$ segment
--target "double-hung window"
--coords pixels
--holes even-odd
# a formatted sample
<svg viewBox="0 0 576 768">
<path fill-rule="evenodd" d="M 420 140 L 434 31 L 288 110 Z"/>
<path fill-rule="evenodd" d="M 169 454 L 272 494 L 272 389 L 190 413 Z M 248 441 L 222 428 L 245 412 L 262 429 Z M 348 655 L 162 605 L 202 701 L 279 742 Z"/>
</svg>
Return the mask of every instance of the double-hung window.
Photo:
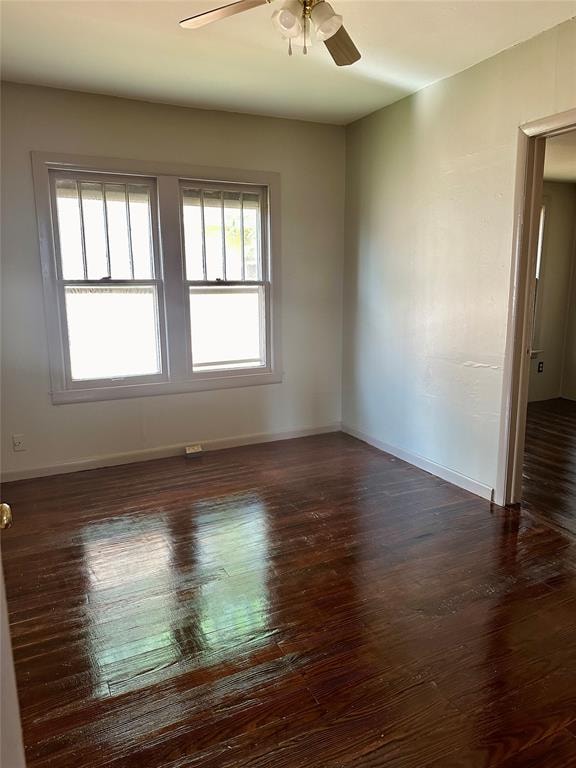
<svg viewBox="0 0 576 768">
<path fill-rule="evenodd" d="M 163 302 L 163 285 L 158 250 L 155 186 L 152 180 L 62 172 L 50 173 L 52 199 L 55 204 L 54 238 L 56 246 L 57 293 L 60 299 L 65 339 L 63 347 L 67 377 L 70 386 L 98 386 L 99 381 L 159 381 L 164 379 L 166 371 L 164 348 L 161 342 L 164 327 L 163 316 L 159 309 Z"/>
<path fill-rule="evenodd" d="M 270 302 L 266 259 L 262 258 L 267 237 L 266 231 L 267 211 L 265 190 L 199 184 L 187 181 L 181 183 L 183 232 L 190 329 L 192 369 L 196 373 L 232 369 L 265 368 L 267 357 L 266 308 Z"/>
<path fill-rule="evenodd" d="M 276 174 L 216 171 L 195 172 L 157 165 L 141 169 L 133 160 L 127 162 L 54 157 L 33 152 L 51 371 L 53 402 L 60 403 L 249 385 L 280 381 L 279 358 L 277 240 L 274 231 L 274 210 L 278 209 Z"/>
</svg>

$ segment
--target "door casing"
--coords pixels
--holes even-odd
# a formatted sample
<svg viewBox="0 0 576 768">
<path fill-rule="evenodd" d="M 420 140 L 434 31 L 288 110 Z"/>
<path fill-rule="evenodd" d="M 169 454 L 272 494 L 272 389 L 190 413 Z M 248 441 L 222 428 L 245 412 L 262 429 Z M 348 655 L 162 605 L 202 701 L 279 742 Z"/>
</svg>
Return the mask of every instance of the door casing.
<svg viewBox="0 0 576 768">
<path fill-rule="evenodd" d="M 15 675 L 10 635 L 1 553 L 0 548 L 0 663 L 1 667 L 0 704 L 0 731 L 1 735 L 0 756 L 0 765 L 10 768 L 25 768 L 25 761 Z"/>
<path fill-rule="evenodd" d="M 534 300 L 536 284 L 536 265 L 538 233 L 542 192 L 546 138 L 576 130 L 576 108 L 521 125 L 518 132 L 518 140 L 514 210 L 513 254 L 510 287 L 500 431 L 497 481 L 494 500 L 502 506 L 521 503 L 522 477 L 532 334 L 534 319 Z"/>
</svg>

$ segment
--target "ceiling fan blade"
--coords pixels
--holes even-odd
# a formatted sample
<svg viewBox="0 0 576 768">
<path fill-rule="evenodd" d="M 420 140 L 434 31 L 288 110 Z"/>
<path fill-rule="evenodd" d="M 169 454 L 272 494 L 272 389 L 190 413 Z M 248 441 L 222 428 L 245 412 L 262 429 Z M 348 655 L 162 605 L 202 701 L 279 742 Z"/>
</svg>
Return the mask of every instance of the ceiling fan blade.
<svg viewBox="0 0 576 768">
<path fill-rule="evenodd" d="M 337 66 L 344 66 L 353 64 L 361 58 L 361 54 L 344 28 L 342 27 L 331 37 L 324 42 Z"/>
<path fill-rule="evenodd" d="M 236 0 L 238 1 L 227 5 L 189 17 L 180 21 L 180 26 L 186 29 L 195 29 L 216 21 L 220 20 L 268 3 L 272 0 Z"/>
</svg>

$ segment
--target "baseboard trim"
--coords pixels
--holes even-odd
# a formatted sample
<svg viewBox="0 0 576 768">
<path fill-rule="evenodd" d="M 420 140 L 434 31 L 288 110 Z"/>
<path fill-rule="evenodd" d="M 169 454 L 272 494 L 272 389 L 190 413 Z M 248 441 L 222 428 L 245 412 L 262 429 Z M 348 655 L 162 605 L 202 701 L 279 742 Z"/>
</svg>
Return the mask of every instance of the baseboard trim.
<svg viewBox="0 0 576 768">
<path fill-rule="evenodd" d="M 352 427 L 343 424 L 340 430 L 378 449 L 432 474 L 487 500 L 492 501 L 494 492 L 492 488 L 454 470 L 448 468 L 422 456 L 414 454 L 387 444 L 375 438 Z"/>
<path fill-rule="evenodd" d="M 128 464 L 180 455 L 183 455 L 185 442 L 172 445 L 93 457 L 87 457 L 82 459 L 49 466 L 36 467 L 19 470 L 9 470 L 2 473 L 1 478 L 2 483 L 61 474 L 65 474 L 92 469 Z M 260 433 L 208 440 L 191 439 L 188 443 L 201 443 L 206 451 L 218 450 L 246 445 L 272 442 L 341 431 L 341 423 L 336 423 L 321 427 L 270 433 Z"/>
</svg>

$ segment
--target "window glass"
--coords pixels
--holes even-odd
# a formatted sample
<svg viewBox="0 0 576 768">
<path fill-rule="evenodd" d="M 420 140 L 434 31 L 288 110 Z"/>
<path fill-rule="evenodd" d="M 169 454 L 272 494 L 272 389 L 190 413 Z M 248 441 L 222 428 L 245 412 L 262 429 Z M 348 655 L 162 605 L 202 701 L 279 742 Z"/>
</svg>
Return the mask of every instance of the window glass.
<svg viewBox="0 0 576 768">
<path fill-rule="evenodd" d="M 154 278 L 150 190 L 147 185 L 106 183 L 60 178 L 55 183 L 62 275 L 65 280 L 100 280 L 104 278 L 121 279 L 150 279 Z"/>
<path fill-rule="evenodd" d="M 186 277 L 192 281 L 261 281 L 263 276 L 261 230 L 261 194 L 229 189 L 195 189 L 184 186 L 182 193 L 182 208 Z"/>
<path fill-rule="evenodd" d="M 204 190 L 203 195 L 204 223 L 205 238 L 207 279 L 211 281 L 224 279 L 223 256 L 222 202 L 221 197 L 221 191 Z"/>
<path fill-rule="evenodd" d="M 98 280 L 109 276 L 107 249 L 107 241 L 103 192 L 102 184 L 89 182 L 80 182 L 81 207 L 84 230 L 84 239 L 87 267 L 87 277 L 91 280 Z"/>
<path fill-rule="evenodd" d="M 59 237 L 61 272 L 65 280 L 85 279 L 82 237 L 82 229 L 78 189 L 76 181 L 65 179 L 58 179 L 55 185 Z"/>
<path fill-rule="evenodd" d="M 226 268 L 226 276 L 228 280 L 244 280 L 243 257 L 243 248 L 242 239 L 243 238 L 241 192 L 224 192 L 224 212 L 225 234 Z"/>
<path fill-rule="evenodd" d="M 260 208 L 260 199 L 258 195 L 250 194 L 244 194 L 243 199 L 244 241 L 245 279 L 254 281 L 261 280 L 261 275 Z"/>
<path fill-rule="evenodd" d="M 134 279 L 152 279 L 154 275 L 153 266 L 153 252 L 150 207 L 150 191 L 147 186 L 131 184 L 127 186 L 129 200 L 129 221 L 134 268 Z"/>
<path fill-rule="evenodd" d="M 156 295 L 154 286 L 123 287 L 113 286 L 100 287 L 75 285 L 65 287 L 66 310 L 70 353 L 71 376 L 74 381 L 159 374 L 161 368 L 157 321 Z"/>
<path fill-rule="evenodd" d="M 263 289 L 259 287 L 243 288 L 232 287 L 226 288 L 204 288 L 190 287 L 190 326 L 192 346 L 193 365 L 195 371 L 258 367 L 265 365 L 263 323 Z"/>
<path fill-rule="evenodd" d="M 106 206 L 111 269 L 111 278 L 127 280 L 134 277 L 134 271 L 132 267 L 131 239 L 128 212 L 128 202 L 126 186 L 122 184 L 104 184 Z"/>
<path fill-rule="evenodd" d="M 183 221 L 186 275 L 188 280 L 205 280 L 203 254 L 203 238 L 201 194 L 199 190 L 189 189 L 183 189 Z"/>
</svg>

